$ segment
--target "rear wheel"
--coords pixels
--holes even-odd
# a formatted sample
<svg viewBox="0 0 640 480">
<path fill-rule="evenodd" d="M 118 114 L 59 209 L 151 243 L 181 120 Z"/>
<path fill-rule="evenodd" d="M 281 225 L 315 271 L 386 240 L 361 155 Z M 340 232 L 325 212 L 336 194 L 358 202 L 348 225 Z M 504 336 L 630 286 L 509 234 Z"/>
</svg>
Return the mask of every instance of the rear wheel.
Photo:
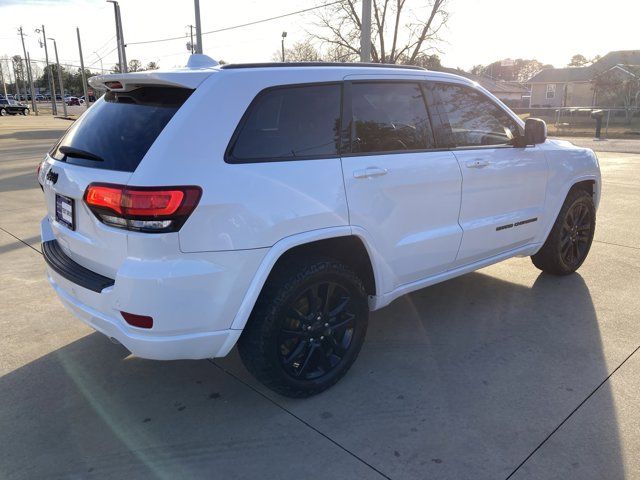
<svg viewBox="0 0 640 480">
<path fill-rule="evenodd" d="M 22 110 L 22 114 L 26 116 L 27 114 L 28 116 L 30 112 L 28 108 L 26 108 Z"/>
<path fill-rule="evenodd" d="M 596 217 L 595 207 L 592 196 L 583 190 L 577 189 L 569 193 L 546 241 L 541 250 L 531 257 L 532 261 L 536 267 L 545 272 L 556 275 L 566 275 L 574 272 L 582 265 L 588 254 L 594 237 Z"/>
<path fill-rule="evenodd" d="M 6 109 L 2 108 L 1 110 L 0 108 L 0 116 L 6 116 L 7 114 L 7 113 Z"/>
<path fill-rule="evenodd" d="M 332 259 L 317 259 L 303 264 L 295 263 L 282 268 L 271 276 L 254 309 L 238 345 L 241 358 L 248 370 L 264 385 L 282 395 L 293 397 L 307 397 L 318 393 L 332 386 L 347 372 L 360 351 L 366 332 L 368 320 L 368 309 L 367 296 L 362 282 L 350 268 Z"/>
</svg>

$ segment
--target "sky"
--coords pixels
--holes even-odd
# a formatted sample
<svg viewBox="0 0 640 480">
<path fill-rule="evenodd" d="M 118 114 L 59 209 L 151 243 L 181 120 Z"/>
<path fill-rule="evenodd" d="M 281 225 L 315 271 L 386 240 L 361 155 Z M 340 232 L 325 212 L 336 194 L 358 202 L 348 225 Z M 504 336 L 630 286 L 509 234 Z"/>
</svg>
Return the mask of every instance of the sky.
<svg viewBox="0 0 640 480">
<path fill-rule="evenodd" d="M 442 40 L 437 46 L 444 66 L 468 69 L 477 64 L 487 64 L 503 58 L 532 58 L 557 66 L 565 66 L 574 54 L 580 53 L 589 58 L 615 50 L 640 49 L 640 37 L 637 33 L 640 14 L 640 0 L 448 0 L 449 22 L 441 34 Z M 56 38 L 61 63 L 80 64 L 75 27 L 80 27 L 86 67 L 110 69 L 117 60 L 113 5 L 103 0 L 0 0 L 0 58 L 23 53 L 17 27 L 23 26 L 26 47 L 32 59 L 44 59 L 45 55 L 37 40 L 42 36 L 33 30 L 44 24 L 48 38 Z M 188 25 L 194 23 L 193 0 L 120 0 L 128 59 L 139 59 L 144 64 L 155 60 L 163 69 L 184 65 L 189 57 L 185 39 L 146 44 L 134 44 L 143 41 L 187 35 Z M 208 34 L 203 37 L 204 53 L 214 58 L 232 62 L 269 61 L 280 48 L 281 32 L 287 31 L 286 45 L 290 45 L 317 30 L 315 13 L 305 13 L 230 31 Z M 327 3 L 328 0 L 200 0 L 203 32 L 259 20 Z M 424 15 L 426 0 L 407 0 L 407 4 L 416 16 Z M 53 58 L 53 46 L 49 44 L 49 57 Z"/>
</svg>

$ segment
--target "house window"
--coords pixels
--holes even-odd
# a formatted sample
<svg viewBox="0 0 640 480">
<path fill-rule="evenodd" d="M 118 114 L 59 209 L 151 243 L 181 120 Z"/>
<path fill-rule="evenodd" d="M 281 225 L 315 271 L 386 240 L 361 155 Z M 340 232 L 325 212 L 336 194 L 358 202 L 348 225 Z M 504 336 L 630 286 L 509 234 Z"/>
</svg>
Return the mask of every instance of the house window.
<svg viewBox="0 0 640 480">
<path fill-rule="evenodd" d="M 546 89 L 546 99 L 551 99 L 555 98 L 556 89 L 556 85 L 554 84 L 547 84 Z"/>
</svg>

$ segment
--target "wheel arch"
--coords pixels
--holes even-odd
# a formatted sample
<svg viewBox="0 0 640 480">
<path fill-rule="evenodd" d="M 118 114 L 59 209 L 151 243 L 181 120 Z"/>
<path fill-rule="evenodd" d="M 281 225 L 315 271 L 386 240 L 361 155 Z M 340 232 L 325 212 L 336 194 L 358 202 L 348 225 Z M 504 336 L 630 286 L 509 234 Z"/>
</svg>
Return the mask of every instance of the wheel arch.
<svg viewBox="0 0 640 480">
<path fill-rule="evenodd" d="M 328 228 L 307 232 L 284 238 L 271 247 L 261 263 L 247 291 L 232 323 L 231 329 L 243 329 L 263 288 L 274 271 L 283 263 L 296 257 L 312 254 L 318 254 L 335 258 L 349 265 L 361 276 L 368 294 L 372 296 L 380 294 L 382 281 L 381 276 L 374 258 L 373 250 L 366 238 L 348 226 Z"/>
<path fill-rule="evenodd" d="M 570 192 L 577 189 L 585 191 L 592 195 L 596 207 L 597 209 L 600 197 L 600 190 L 601 188 L 599 175 L 588 174 L 583 176 L 577 177 L 572 179 L 565 184 L 552 209 L 549 214 L 544 230 L 538 239 L 539 247 L 536 251 L 538 251 L 542 246 L 548 237 L 555 222 L 566 199 Z"/>
</svg>

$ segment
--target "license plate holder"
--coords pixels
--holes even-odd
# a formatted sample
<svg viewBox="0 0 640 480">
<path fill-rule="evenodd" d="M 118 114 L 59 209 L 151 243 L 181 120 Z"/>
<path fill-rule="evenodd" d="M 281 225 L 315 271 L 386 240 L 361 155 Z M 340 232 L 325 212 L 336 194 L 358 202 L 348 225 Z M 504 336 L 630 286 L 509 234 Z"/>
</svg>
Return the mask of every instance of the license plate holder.
<svg viewBox="0 0 640 480">
<path fill-rule="evenodd" d="M 56 221 L 60 223 L 65 226 L 71 230 L 75 230 L 75 211 L 74 199 L 58 194 L 56 194 L 55 199 L 55 211 Z"/>
</svg>

